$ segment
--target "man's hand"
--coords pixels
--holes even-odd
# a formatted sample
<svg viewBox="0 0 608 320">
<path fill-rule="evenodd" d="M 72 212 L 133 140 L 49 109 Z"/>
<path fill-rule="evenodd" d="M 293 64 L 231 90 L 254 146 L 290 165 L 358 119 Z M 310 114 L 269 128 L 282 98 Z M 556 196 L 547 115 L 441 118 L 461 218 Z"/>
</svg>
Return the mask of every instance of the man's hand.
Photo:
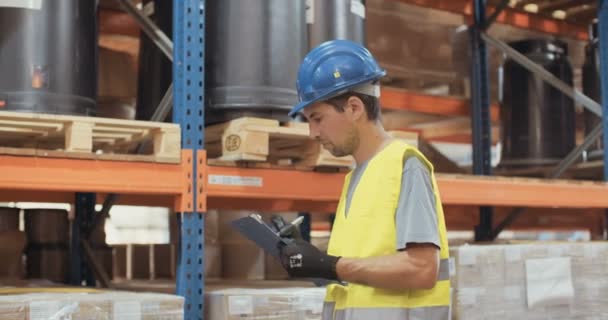
<svg viewBox="0 0 608 320">
<path fill-rule="evenodd" d="M 285 269 L 291 277 L 310 278 L 324 278 L 330 280 L 339 280 L 336 271 L 336 265 L 340 257 L 331 256 L 324 253 L 319 250 L 314 246 L 307 242 L 301 239 L 296 239 L 287 245 L 283 244 L 279 247 L 281 262 Z"/>
<path fill-rule="evenodd" d="M 280 237 L 288 239 L 302 239 L 301 234 L 297 226 L 286 222 L 282 216 L 278 215 L 274 215 L 271 219 L 271 227 L 275 232 L 279 234 Z"/>
</svg>

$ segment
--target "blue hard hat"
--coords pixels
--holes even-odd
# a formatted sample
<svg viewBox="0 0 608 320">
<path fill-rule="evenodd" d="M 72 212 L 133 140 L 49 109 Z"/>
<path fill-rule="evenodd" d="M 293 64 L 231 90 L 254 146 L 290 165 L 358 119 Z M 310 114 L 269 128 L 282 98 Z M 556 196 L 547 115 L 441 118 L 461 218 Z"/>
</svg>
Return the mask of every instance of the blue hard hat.
<svg viewBox="0 0 608 320">
<path fill-rule="evenodd" d="M 381 68 L 368 50 L 360 44 L 346 40 L 332 40 L 323 43 L 308 53 L 300 66 L 296 85 L 298 93 L 299 103 L 289 112 L 289 116 L 293 116 L 306 107 L 316 102 L 325 100 L 342 93 L 353 87 L 369 82 L 373 82 L 384 76 L 386 72 Z"/>
</svg>

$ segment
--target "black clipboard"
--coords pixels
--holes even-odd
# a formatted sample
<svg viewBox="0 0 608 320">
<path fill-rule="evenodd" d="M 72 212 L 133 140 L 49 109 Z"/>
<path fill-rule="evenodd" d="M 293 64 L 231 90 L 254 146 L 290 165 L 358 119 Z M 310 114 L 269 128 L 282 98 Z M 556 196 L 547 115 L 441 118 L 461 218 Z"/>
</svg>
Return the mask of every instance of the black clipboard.
<svg viewBox="0 0 608 320">
<path fill-rule="evenodd" d="M 250 214 L 249 216 L 232 221 L 231 225 L 247 238 L 255 243 L 267 253 L 277 259 L 280 259 L 278 247 L 280 243 L 287 244 L 294 240 L 281 237 L 267 224 L 263 221 L 260 215 L 256 214 Z M 317 286 L 326 286 L 327 284 L 334 283 L 345 285 L 346 283 L 342 282 L 338 282 L 320 278 L 306 278 Z"/>
<path fill-rule="evenodd" d="M 282 238 L 271 227 L 265 223 L 259 215 L 255 214 L 250 214 L 249 216 L 232 221 L 232 226 L 247 238 L 255 243 L 270 255 L 278 259 L 279 259 L 279 253 L 278 248 L 280 243 L 288 244 L 290 240 Z"/>
</svg>

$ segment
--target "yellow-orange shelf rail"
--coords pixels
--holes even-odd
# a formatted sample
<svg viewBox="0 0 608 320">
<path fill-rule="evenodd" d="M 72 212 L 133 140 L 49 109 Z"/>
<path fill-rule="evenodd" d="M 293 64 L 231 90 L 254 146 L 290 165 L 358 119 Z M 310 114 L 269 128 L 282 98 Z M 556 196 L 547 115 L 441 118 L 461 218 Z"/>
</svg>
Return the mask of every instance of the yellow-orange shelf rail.
<svg viewBox="0 0 608 320">
<path fill-rule="evenodd" d="M 399 110 L 410 111 L 449 116 L 466 116 L 470 115 L 470 101 L 462 98 L 427 95 L 388 87 L 383 87 L 381 91 L 381 102 L 382 108 L 390 110 Z M 491 122 L 497 122 L 499 119 L 499 106 L 493 103 L 490 107 Z"/>
<path fill-rule="evenodd" d="M 0 201 L 28 201 L 73 202 L 73 192 L 92 192 L 125 194 L 132 199 L 138 204 L 144 203 L 149 199 L 152 203 L 163 204 L 173 204 L 174 209 L 178 211 L 185 211 L 188 205 L 192 206 L 191 196 L 188 184 L 192 170 L 192 151 L 183 150 L 181 164 L 172 164 L 141 162 L 130 162 L 83 159 L 72 159 L 20 156 L 0 156 Z"/>
<path fill-rule="evenodd" d="M 516 27 L 555 35 L 568 37 L 580 40 L 588 40 L 588 33 L 586 27 L 555 19 L 544 17 L 536 14 L 528 13 L 509 8 L 507 8 L 497 17 L 496 22 L 509 25 Z M 461 14 L 471 19 L 473 12 L 473 1 L 467 0 L 395 0 L 404 3 Z M 487 8 L 488 12 L 493 12 L 496 8 L 489 6 Z"/>
<path fill-rule="evenodd" d="M 212 209 L 243 209 L 276 211 L 293 210 L 320 212 L 331 212 L 335 210 L 344 177 L 343 173 L 321 173 L 286 170 L 258 169 L 231 167 L 208 166 L 206 170 L 208 179 L 205 187 L 207 198 L 207 208 Z M 602 183 L 560 180 L 547 180 L 522 178 L 482 177 L 466 175 L 454 175 L 436 174 L 443 203 L 447 205 L 479 205 L 579 208 L 608 208 L 608 184 Z"/>
<path fill-rule="evenodd" d="M 322 173 L 305 171 L 264 169 L 212 166 L 206 166 L 206 174 L 205 187 L 207 198 L 207 209 L 235 209 L 277 211 L 297 211 L 330 212 L 335 211 L 344 178 L 344 173 Z"/>
<path fill-rule="evenodd" d="M 466 175 L 450 175 L 438 174 L 437 179 L 443 203 L 448 204 L 457 204 L 507 206 L 545 207 L 578 208 L 608 208 L 608 184 L 601 182 L 520 178 L 494 177 L 485 177 Z"/>
<path fill-rule="evenodd" d="M 106 193 L 116 193 L 125 195 L 122 203 L 128 204 L 173 206 L 176 211 L 192 211 L 192 151 L 183 150 L 181 164 L 170 164 L 80 159 L 66 159 L 22 156 L 0 156 L 0 201 L 73 202 L 74 192 L 98 192 L 101 200 Z M 296 211 L 335 212 L 345 173 L 324 173 L 307 171 L 211 166 L 206 164 L 204 152 L 199 150 L 198 177 L 201 182 L 194 191 L 200 194 L 196 209 L 203 212 L 209 209 L 236 209 L 270 211 Z M 443 203 L 447 205 L 478 205 L 580 208 L 608 208 L 608 184 L 601 182 L 494 177 L 436 174 Z"/>
</svg>

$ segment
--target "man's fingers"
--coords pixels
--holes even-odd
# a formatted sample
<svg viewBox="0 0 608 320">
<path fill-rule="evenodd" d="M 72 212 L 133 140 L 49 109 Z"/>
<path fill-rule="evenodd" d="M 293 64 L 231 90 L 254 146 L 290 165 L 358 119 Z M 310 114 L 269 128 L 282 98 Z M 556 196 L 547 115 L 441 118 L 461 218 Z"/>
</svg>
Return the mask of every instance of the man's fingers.
<svg viewBox="0 0 608 320">
<path fill-rule="evenodd" d="M 284 226 L 285 228 L 286 223 L 282 216 L 277 215 L 273 215 L 271 218 L 271 222 L 274 228 L 275 228 L 275 232 L 279 232 Z"/>
<path fill-rule="evenodd" d="M 294 242 L 288 244 L 280 243 L 279 246 L 279 252 L 281 257 L 286 256 L 292 255 L 298 253 L 300 250 L 296 243 Z"/>
<path fill-rule="evenodd" d="M 300 230 L 299 231 L 298 227 L 294 226 L 293 228 L 292 235 L 293 238 L 298 240 L 302 240 L 302 236 Z"/>
</svg>

